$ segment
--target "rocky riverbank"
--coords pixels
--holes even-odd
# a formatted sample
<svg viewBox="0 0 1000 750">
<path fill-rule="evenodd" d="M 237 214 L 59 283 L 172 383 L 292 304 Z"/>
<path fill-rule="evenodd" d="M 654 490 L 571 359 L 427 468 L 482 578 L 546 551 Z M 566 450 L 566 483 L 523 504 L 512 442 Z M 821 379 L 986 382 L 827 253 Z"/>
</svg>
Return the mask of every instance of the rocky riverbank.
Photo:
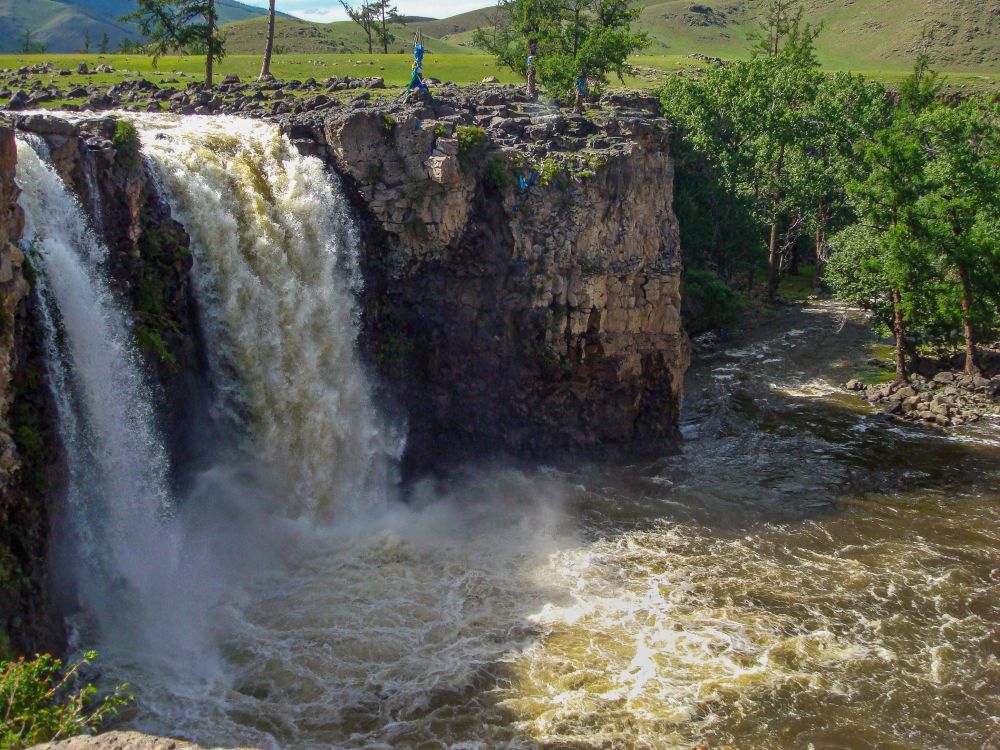
<svg viewBox="0 0 1000 750">
<path fill-rule="evenodd" d="M 988 415 L 1000 413 L 1000 351 L 987 350 L 982 353 L 982 373 L 968 374 L 952 367 L 953 363 L 947 361 L 926 363 L 921 372 L 913 373 L 908 383 L 898 384 L 893 383 L 867 384 L 855 379 L 846 383 L 847 390 L 860 394 L 872 404 L 880 406 L 885 413 L 909 421 L 926 423 L 944 427 L 951 427 L 974 423 Z"/>
</svg>

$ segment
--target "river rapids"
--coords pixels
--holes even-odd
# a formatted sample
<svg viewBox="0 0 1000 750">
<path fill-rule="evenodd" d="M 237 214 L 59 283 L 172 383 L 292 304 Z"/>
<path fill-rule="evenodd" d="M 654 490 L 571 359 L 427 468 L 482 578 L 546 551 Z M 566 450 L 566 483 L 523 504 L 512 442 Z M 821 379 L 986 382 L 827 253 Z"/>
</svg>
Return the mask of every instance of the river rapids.
<svg viewBox="0 0 1000 750">
<path fill-rule="evenodd" d="M 978 748 L 1000 729 L 1000 426 L 989 422 L 947 433 L 885 420 L 839 388 L 875 344 L 860 313 L 825 301 L 784 309 L 764 327 L 697 358 L 687 378 L 680 453 L 644 463 L 525 468 L 457 466 L 452 479 L 418 481 L 402 498 L 392 470 L 402 449 L 400 420 L 381 413 L 356 350 L 357 238 L 339 185 L 316 159 L 300 156 L 272 126 L 238 120 L 136 116 L 148 168 L 191 238 L 199 312 L 210 347 L 215 416 L 227 437 L 180 497 L 172 487 L 134 347 L 101 268 L 105 251 L 35 141 L 19 143 L 19 176 L 45 304 L 49 372 L 71 465 L 72 543 L 83 550 L 74 572 L 85 610 L 74 622 L 78 646 L 100 650 L 106 685 L 129 680 L 138 699 L 123 721 L 132 727 L 227 747 L 296 748 L 683 748 L 699 742 L 739 748 Z"/>
</svg>

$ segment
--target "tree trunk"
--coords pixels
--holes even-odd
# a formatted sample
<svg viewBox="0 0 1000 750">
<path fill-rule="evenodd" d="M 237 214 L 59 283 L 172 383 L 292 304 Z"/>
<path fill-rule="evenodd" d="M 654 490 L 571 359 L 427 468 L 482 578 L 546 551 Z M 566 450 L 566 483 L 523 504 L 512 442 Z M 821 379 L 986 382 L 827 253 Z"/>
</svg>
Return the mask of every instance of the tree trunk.
<svg viewBox="0 0 1000 750">
<path fill-rule="evenodd" d="M 537 41 L 534 39 L 529 39 L 529 55 L 531 62 L 527 69 L 527 94 L 529 99 L 533 101 L 537 99 L 535 57 L 537 50 Z"/>
<path fill-rule="evenodd" d="M 813 284 L 815 293 L 819 294 L 822 290 L 823 274 L 823 258 L 824 234 L 821 223 L 817 227 L 815 237 L 815 255 L 814 282 Z"/>
<path fill-rule="evenodd" d="M 981 375 L 981 370 L 978 359 L 976 340 L 971 318 L 971 287 L 968 272 L 964 264 L 959 264 L 959 275 L 961 284 L 962 296 L 961 304 L 962 312 L 963 331 L 965 342 L 965 363 L 964 370 L 967 374 L 976 375 Z"/>
<path fill-rule="evenodd" d="M 214 0 L 209 0 L 206 16 L 206 46 L 207 50 L 205 83 L 208 87 L 213 85 L 214 47 L 213 43 L 215 30 L 215 9 Z"/>
<path fill-rule="evenodd" d="M 783 170 L 783 164 L 785 152 L 785 143 L 780 148 L 777 162 L 774 169 L 775 185 L 773 193 L 774 203 L 774 220 L 772 224 L 769 247 L 769 263 L 767 296 L 766 300 L 770 304 L 775 304 L 777 300 L 778 276 L 778 266 L 779 262 L 778 251 L 778 216 L 781 203 L 781 193 L 778 183 Z"/>
<path fill-rule="evenodd" d="M 900 290 L 893 288 L 892 295 L 894 322 L 895 352 L 895 384 L 901 384 L 907 382 L 907 378 L 905 358 L 905 333 Z"/>
<path fill-rule="evenodd" d="M 778 244 L 779 230 L 777 220 L 771 225 L 768 262 L 769 262 L 767 286 L 767 295 L 766 299 L 769 304 L 775 304 L 777 300 L 778 276 Z"/>
<path fill-rule="evenodd" d="M 267 36 L 261 71 L 260 78 L 264 78 L 270 74 L 270 65 L 273 48 L 275 21 L 275 0 L 269 0 L 269 7 Z"/>
<path fill-rule="evenodd" d="M 584 98 L 582 93 L 578 87 L 575 94 L 574 107 L 574 113 L 579 114 L 583 114 L 584 110 Z"/>
</svg>

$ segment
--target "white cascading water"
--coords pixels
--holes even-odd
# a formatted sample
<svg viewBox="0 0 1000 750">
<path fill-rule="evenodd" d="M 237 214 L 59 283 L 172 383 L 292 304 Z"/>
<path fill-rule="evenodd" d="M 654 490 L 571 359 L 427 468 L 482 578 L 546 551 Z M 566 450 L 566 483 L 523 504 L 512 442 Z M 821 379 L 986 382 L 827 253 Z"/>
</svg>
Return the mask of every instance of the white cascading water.
<svg viewBox="0 0 1000 750">
<path fill-rule="evenodd" d="M 106 604 L 148 588 L 150 570 L 172 566 L 176 553 L 171 536 L 161 531 L 170 521 L 172 505 L 168 489 L 168 461 L 157 429 L 151 393 L 143 378 L 126 314 L 113 295 L 104 271 L 108 251 L 90 228 L 86 214 L 51 165 L 44 142 L 27 138 L 18 140 L 17 178 L 23 190 L 20 201 L 26 217 L 25 242 L 38 269 L 38 297 L 45 339 L 47 365 L 65 451 L 68 476 L 66 490 L 72 524 L 70 532 L 78 537 L 77 551 L 82 559 L 77 582 L 83 603 L 109 626 L 115 619 Z M 155 536 L 160 541 L 153 549 L 140 551 L 134 541 Z"/>
<path fill-rule="evenodd" d="M 300 156 L 276 128 L 265 123 L 229 118 L 143 118 L 136 119 L 145 155 L 173 209 L 191 237 L 195 261 L 194 278 L 209 349 L 213 377 L 224 416 L 247 436 L 247 450 L 283 484 L 285 509 L 293 514 L 309 509 L 328 513 L 384 504 L 388 453 L 393 452 L 372 405 L 369 386 L 355 353 L 358 311 L 350 287 L 357 275 L 357 237 L 342 195 L 320 160 Z"/>
</svg>

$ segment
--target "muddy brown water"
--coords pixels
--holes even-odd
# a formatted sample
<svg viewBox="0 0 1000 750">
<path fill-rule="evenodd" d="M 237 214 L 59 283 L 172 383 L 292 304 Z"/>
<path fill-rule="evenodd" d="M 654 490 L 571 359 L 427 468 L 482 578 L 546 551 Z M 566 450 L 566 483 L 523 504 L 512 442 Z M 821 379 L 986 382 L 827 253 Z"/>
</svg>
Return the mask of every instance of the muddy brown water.
<svg viewBox="0 0 1000 750">
<path fill-rule="evenodd" d="M 203 671 L 149 669 L 123 660 L 119 671 L 141 688 L 136 726 L 228 744 L 238 740 L 266 747 L 559 748 L 678 748 L 699 742 L 739 748 L 981 748 L 998 730 L 1000 703 L 1000 430 L 994 421 L 948 433 L 885 419 L 839 387 L 870 355 L 874 342 L 860 313 L 828 303 L 783 309 L 768 325 L 697 358 L 687 378 L 682 453 L 636 465 L 477 471 L 449 486 L 417 485 L 411 502 L 377 518 L 301 535 L 292 560 L 256 580 L 213 612 L 219 651 Z"/>
</svg>

